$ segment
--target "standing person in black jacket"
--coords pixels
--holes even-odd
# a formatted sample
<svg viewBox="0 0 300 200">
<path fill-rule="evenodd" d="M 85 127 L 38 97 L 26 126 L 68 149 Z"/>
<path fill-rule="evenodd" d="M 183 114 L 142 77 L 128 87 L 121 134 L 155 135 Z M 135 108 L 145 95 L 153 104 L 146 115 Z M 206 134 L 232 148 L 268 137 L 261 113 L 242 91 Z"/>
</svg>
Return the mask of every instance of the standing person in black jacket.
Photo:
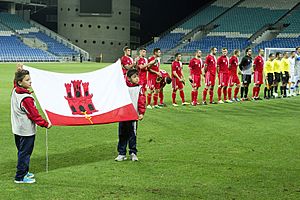
<svg viewBox="0 0 300 200">
<path fill-rule="evenodd" d="M 241 63 L 240 62 L 239 67 L 240 69 L 242 74 L 242 78 L 241 83 L 242 81 L 241 93 L 241 97 L 243 101 L 248 100 L 248 94 L 249 86 L 251 82 L 252 68 L 252 52 L 251 48 L 247 48 L 245 52 L 246 55 L 243 57 Z"/>
</svg>

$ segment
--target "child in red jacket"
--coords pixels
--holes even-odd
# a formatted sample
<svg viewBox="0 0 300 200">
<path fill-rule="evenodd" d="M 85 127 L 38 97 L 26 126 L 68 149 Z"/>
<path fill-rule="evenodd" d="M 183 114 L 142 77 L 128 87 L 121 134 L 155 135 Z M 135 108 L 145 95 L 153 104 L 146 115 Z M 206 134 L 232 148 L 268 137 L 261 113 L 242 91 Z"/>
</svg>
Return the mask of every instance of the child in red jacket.
<svg viewBox="0 0 300 200">
<path fill-rule="evenodd" d="M 137 154 L 136 142 L 137 128 L 137 120 L 132 120 L 134 121 L 129 121 L 119 122 L 119 140 L 117 149 L 119 153 L 119 154 L 115 159 L 115 161 L 123 161 L 127 159 L 126 156 L 126 148 L 128 143 L 129 149 L 130 159 L 133 161 L 138 161 Z M 130 69 L 127 73 L 127 81 L 126 81 L 129 91 L 131 99 L 136 110 L 138 114 L 138 119 L 141 120 L 143 119 L 146 108 L 146 98 L 140 85 L 139 87 L 138 82 L 139 82 L 138 71 L 135 69 Z"/>
<path fill-rule="evenodd" d="M 51 124 L 41 117 L 35 105 L 34 98 L 29 90 L 31 86 L 31 80 L 30 76 L 29 71 L 23 69 L 21 65 L 18 65 L 17 71 L 15 74 L 14 84 L 14 88 L 11 95 L 11 119 L 12 131 L 14 135 L 15 139 L 16 146 L 18 150 L 18 155 L 17 170 L 14 182 L 17 183 L 35 183 L 34 174 L 30 173 L 29 170 L 30 159 L 34 146 L 35 137 L 36 131 L 36 125 L 47 128 L 51 128 Z"/>
</svg>

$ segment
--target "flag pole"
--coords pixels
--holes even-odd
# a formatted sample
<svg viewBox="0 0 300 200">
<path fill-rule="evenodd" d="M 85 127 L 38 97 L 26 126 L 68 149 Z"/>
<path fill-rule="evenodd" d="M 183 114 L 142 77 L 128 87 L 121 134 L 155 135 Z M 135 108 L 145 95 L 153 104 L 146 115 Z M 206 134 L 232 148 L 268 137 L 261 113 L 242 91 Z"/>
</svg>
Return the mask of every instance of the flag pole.
<svg viewBox="0 0 300 200">
<path fill-rule="evenodd" d="M 49 164 L 48 153 L 48 130 L 46 127 L 46 173 L 48 173 Z"/>
</svg>

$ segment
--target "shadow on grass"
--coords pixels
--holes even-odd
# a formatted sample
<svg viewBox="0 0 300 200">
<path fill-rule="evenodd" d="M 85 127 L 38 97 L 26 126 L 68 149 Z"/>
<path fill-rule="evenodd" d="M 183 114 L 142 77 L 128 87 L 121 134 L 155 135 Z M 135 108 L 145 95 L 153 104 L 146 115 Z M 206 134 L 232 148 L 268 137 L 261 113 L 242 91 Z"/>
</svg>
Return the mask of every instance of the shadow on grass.
<svg viewBox="0 0 300 200">
<path fill-rule="evenodd" d="M 100 144 L 102 145 L 90 146 L 90 147 L 74 149 L 74 150 L 62 153 L 53 153 L 49 152 L 49 171 L 67 167 L 78 166 L 96 162 L 107 160 L 113 160 L 116 153 L 115 147 L 112 147 L 111 144 Z M 37 157 L 33 156 L 31 160 L 30 165 L 31 171 L 36 173 L 41 172 L 45 172 L 46 160 L 45 156 L 41 156 Z M 0 175 L 11 175 L 11 172 L 15 173 L 15 169 L 17 160 L 12 160 L 7 162 L 1 163 L 0 171 Z"/>
</svg>

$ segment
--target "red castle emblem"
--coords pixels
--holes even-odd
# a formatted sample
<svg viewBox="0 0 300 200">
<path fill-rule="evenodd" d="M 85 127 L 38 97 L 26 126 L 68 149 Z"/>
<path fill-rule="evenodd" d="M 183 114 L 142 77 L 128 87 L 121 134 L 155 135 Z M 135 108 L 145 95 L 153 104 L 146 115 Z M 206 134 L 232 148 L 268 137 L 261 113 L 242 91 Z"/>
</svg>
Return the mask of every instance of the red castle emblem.
<svg viewBox="0 0 300 200">
<path fill-rule="evenodd" d="M 66 89 L 67 96 L 65 96 L 65 98 L 68 102 L 70 108 L 73 115 L 83 115 L 88 116 L 86 115 L 91 114 L 98 111 L 99 110 L 96 110 L 92 101 L 93 94 L 89 94 L 89 82 L 82 83 L 82 80 L 74 80 L 70 82 L 72 83 L 66 83 L 64 84 Z M 73 84 L 73 89 L 74 93 L 70 92 Z M 89 115 L 87 119 L 90 121 L 91 117 Z M 82 86 L 83 88 L 83 95 L 82 92 Z"/>
</svg>

